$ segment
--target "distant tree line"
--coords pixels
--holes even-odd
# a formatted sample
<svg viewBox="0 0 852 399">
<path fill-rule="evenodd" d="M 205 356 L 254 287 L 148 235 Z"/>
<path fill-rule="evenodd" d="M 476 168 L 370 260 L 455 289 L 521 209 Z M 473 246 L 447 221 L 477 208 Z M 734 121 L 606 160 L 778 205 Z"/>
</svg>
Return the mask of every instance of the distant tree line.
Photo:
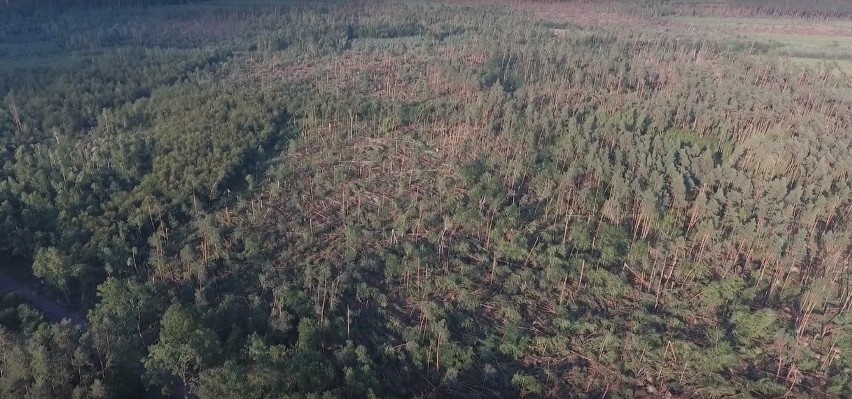
<svg viewBox="0 0 852 399">
<path fill-rule="evenodd" d="M 207 0 L 3 0 L 0 4 L 0 11 L 10 12 L 9 11 L 24 13 L 65 11 L 74 8 L 111 8 L 140 7 L 156 5 L 177 4 L 183 4 L 197 2 L 202 2 Z"/>
<path fill-rule="evenodd" d="M 772 0 L 768 1 L 758 0 L 728 0 L 720 2 L 713 2 L 682 0 L 674 0 L 656 4 L 649 3 L 650 8 L 667 6 L 675 13 L 683 14 L 698 13 L 704 15 L 711 15 L 727 17 L 756 17 L 771 18 L 775 17 L 794 18 L 839 19 L 852 19 L 852 3 L 844 0 Z"/>
</svg>

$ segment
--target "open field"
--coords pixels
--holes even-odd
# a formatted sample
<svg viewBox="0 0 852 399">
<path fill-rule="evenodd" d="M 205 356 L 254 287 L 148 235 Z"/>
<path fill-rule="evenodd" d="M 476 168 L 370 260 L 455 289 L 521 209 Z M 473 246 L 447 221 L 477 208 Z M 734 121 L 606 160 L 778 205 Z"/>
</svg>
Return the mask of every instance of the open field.
<svg viewBox="0 0 852 399">
<path fill-rule="evenodd" d="M 576 28 L 591 29 L 603 29 L 626 34 L 673 34 L 697 40 L 711 39 L 716 41 L 742 43 L 746 46 L 758 46 L 762 49 L 757 59 L 768 60 L 767 55 L 780 57 L 795 61 L 793 65 L 802 65 L 810 67 L 836 64 L 837 69 L 843 72 L 852 72 L 852 21 L 847 18 L 795 17 L 786 16 L 774 17 L 758 16 L 754 17 L 730 16 L 734 11 L 717 8 L 700 9 L 705 13 L 699 16 L 686 15 L 674 11 L 671 15 L 659 15 L 637 12 L 635 6 L 625 6 L 623 2 L 556 3 L 521 2 L 515 1 L 461 0 L 454 3 L 481 5 L 500 5 L 527 12 L 556 24 L 567 24 Z M 557 28 L 557 34 L 562 33 L 561 29 Z"/>
<path fill-rule="evenodd" d="M 709 33 L 726 35 L 741 40 L 752 40 L 770 45 L 769 53 L 787 57 L 820 60 L 852 61 L 852 21 L 840 20 L 823 20 L 779 18 L 734 18 L 712 17 L 672 17 L 667 20 L 672 26 L 689 31 L 703 31 Z"/>
</svg>

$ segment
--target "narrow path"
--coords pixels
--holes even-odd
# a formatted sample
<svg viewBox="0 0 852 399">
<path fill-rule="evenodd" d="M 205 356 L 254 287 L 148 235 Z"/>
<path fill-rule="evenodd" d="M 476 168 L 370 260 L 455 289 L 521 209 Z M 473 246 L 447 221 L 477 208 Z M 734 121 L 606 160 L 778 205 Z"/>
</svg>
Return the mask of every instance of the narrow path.
<svg viewBox="0 0 852 399">
<path fill-rule="evenodd" d="M 57 303 L 53 300 L 31 289 L 26 285 L 11 277 L 4 273 L 0 269 L 0 292 L 16 293 L 22 296 L 28 304 L 43 312 L 51 322 L 58 323 L 68 319 L 73 327 L 84 333 L 88 328 L 87 320 Z M 189 393 L 184 385 L 180 383 L 176 383 L 174 389 L 169 397 L 172 399 L 180 399 L 195 398 L 195 395 Z M 143 379 L 145 371 L 140 362 L 139 371 Z"/>
<path fill-rule="evenodd" d="M 58 323 L 66 319 L 76 328 L 81 331 L 85 331 L 88 327 L 87 322 L 84 318 L 68 310 L 51 299 L 44 296 L 31 289 L 0 271 L 0 292 L 16 293 L 22 296 L 26 301 L 30 305 L 44 313 L 48 319 L 52 322 Z"/>
</svg>

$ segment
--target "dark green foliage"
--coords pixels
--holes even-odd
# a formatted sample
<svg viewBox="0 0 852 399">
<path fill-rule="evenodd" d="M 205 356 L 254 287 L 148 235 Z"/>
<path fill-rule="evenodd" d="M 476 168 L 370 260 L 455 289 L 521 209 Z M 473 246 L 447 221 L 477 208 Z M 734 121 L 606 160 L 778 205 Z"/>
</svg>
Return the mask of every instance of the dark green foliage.
<svg viewBox="0 0 852 399">
<path fill-rule="evenodd" d="M 166 394 L 216 398 L 317 397 L 847 397 L 852 393 L 849 277 L 852 126 L 849 77 L 836 68 L 806 69 L 770 57 L 775 51 L 743 40 L 613 26 L 549 23 L 499 7 L 461 6 L 427 2 L 229 3 L 145 7 L 149 2 L 87 2 L 55 15 L 48 6 L 16 14 L 0 30 L 0 232 L 0 257 L 25 257 L 40 293 L 88 314 L 82 330 L 49 322 L 21 294 L 0 296 L 0 397 L 127 397 Z M 627 2 L 621 12 L 651 20 L 708 12 L 699 4 Z M 846 15 L 813 5 L 806 14 L 787 4 L 774 8 L 738 1 L 741 15 L 826 17 Z"/>
</svg>

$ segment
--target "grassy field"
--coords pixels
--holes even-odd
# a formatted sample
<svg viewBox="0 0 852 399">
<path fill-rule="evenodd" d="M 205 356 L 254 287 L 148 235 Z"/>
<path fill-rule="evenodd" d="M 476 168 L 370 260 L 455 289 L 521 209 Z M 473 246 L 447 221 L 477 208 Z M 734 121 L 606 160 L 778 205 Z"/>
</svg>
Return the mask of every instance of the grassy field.
<svg viewBox="0 0 852 399">
<path fill-rule="evenodd" d="M 842 35 L 852 33 L 852 21 L 842 20 L 821 20 L 798 18 L 758 18 L 736 17 L 717 17 L 703 16 L 695 17 L 673 16 L 668 20 L 689 24 L 696 24 L 723 28 L 744 29 L 754 31 L 775 31 L 780 32 L 785 31 L 806 32 L 819 32 L 826 34 Z"/>
<path fill-rule="evenodd" d="M 842 20 L 824 20 L 780 18 L 686 17 L 672 17 L 668 19 L 670 25 L 691 31 L 706 32 L 730 37 L 736 40 L 745 40 L 763 44 L 768 50 L 766 54 L 789 58 L 797 64 L 818 67 L 835 67 L 844 72 L 852 72 L 852 21 Z"/>
<path fill-rule="evenodd" d="M 802 57 L 789 57 L 790 60 L 799 65 L 807 66 L 816 69 L 832 69 L 836 68 L 837 70 L 847 74 L 852 74 L 852 60 L 825 60 Z"/>
<path fill-rule="evenodd" d="M 738 17 L 714 15 L 688 16 L 675 14 L 663 16 L 641 15 L 612 3 L 581 4 L 577 3 L 555 3 L 505 2 L 508 6 L 525 11 L 558 24 L 566 24 L 583 29 L 594 29 L 604 27 L 610 30 L 622 29 L 628 35 L 639 34 L 660 35 L 674 32 L 685 38 L 721 40 L 761 49 L 755 57 L 762 60 L 785 59 L 793 61 L 788 65 L 835 69 L 845 73 L 852 73 L 852 21 L 845 19 L 777 17 Z M 479 4 L 484 1 L 469 0 L 462 3 Z M 561 29 L 555 29 L 556 35 L 565 34 Z"/>
</svg>

